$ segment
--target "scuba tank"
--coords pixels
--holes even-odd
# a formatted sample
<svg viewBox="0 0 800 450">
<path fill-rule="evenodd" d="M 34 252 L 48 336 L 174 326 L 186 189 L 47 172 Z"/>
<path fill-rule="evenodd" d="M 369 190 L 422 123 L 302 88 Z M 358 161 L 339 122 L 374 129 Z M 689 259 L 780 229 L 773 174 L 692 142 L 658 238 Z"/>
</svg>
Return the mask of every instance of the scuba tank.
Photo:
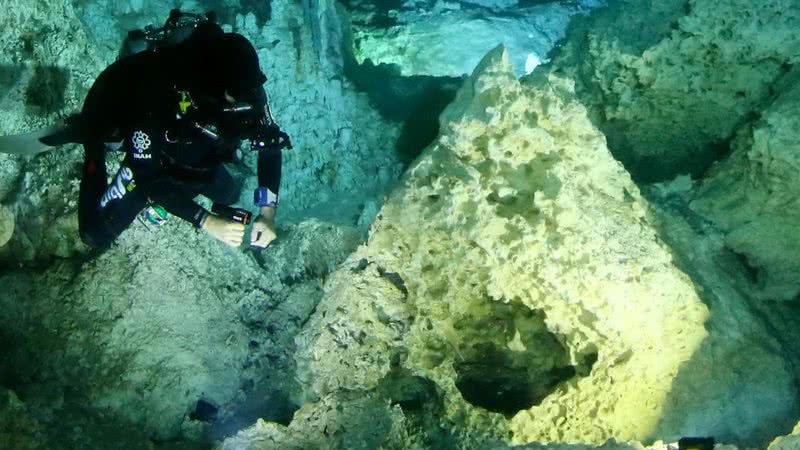
<svg viewBox="0 0 800 450">
<path fill-rule="evenodd" d="M 213 11 L 201 14 L 183 12 L 178 9 L 173 9 L 163 26 L 159 28 L 149 25 L 143 29 L 131 30 L 123 41 L 117 60 L 146 51 L 155 51 L 159 49 L 176 45 L 188 39 L 199 24 L 206 22 L 216 23 L 217 17 Z M 58 123 L 42 129 L 18 135 L 0 136 L 0 153 L 20 155 L 34 155 L 68 143 L 82 143 L 81 132 L 83 126 L 80 114 L 73 114 Z"/>
<path fill-rule="evenodd" d="M 209 22 L 216 23 L 217 17 L 213 10 L 204 14 L 188 13 L 174 8 L 163 26 L 159 28 L 149 25 L 143 29 L 131 30 L 124 40 L 118 55 L 118 60 L 147 51 L 155 51 L 177 45 L 187 40 L 199 25 Z M 223 113 L 229 116 L 228 120 L 240 122 L 241 138 L 249 139 L 253 150 L 293 148 L 289 135 L 280 129 L 275 120 L 266 92 L 262 91 L 252 103 L 224 109 Z M 75 114 L 58 124 L 44 129 L 20 135 L 8 136 L 0 136 L 0 152 L 21 155 L 33 155 L 67 143 L 82 143 L 82 130 L 89 124 L 84 124 L 79 114 Z M 207 125 L 187 117 L 189 124 L 213 140 L 220 139 Z"/>
<path fill-rule="evenodd" d="M 216 13 L 209 11 L 203 15 L 199 14 L 183 12 L 178 9 L 172 9 L 168 18 L 163 26 L 159 29 L 150 24 L 144 28 L 129 31 L 122 44 L 118 57 L 120 59 L 146 51 L 157 51 L 158 49 L 176 45 L 188 39 L 199 24 L 208 21 L 216 23 L 217 19 Z"/>
</svg>

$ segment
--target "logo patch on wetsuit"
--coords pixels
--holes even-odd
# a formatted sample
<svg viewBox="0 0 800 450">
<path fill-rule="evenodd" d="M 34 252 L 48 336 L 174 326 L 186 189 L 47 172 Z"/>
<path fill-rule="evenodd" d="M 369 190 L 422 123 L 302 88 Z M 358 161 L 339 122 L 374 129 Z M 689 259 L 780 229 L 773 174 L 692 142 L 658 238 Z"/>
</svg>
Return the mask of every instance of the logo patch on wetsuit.
<svg viewBox="0 0 800 450">
<path fill-rule="evenodd" d="M 132 154 L 134 159 L 151 159 L 152 155 L 148 153 L 146 155 L 144 152 L 149 149 L 152 143 L 148 135 L 141 131 L 136 131 L 133 135 L 132 140 L 133 146 L 137 153 Z"/>
<path fill-rule="evenodd" d="M 134 149 L 138 151 L 138 152 L 142 152 L 150 148 L 151 144 L 151 140 L 147 134 L 141 131 L 136 131 L 133 136 L 132 142 L 133 140 Z"/>
<path fill-rule="evenodd" d="M 133 172 L 128 167 L 122 167 L 116 175 L 105 193 L 101 199 L 100 203 L 100 207 L 103 208 L 112 200 L 119 200 L 123 198 L 125 194 L 135 188 L 135 183 L 133 179 Z"/>
</svg>

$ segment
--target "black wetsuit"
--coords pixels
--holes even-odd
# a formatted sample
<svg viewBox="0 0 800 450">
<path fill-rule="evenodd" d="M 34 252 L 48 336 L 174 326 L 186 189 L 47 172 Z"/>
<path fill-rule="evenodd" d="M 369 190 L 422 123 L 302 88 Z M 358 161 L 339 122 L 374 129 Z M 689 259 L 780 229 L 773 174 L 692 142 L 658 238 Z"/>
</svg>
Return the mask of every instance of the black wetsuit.
<svg viewBox="0 0 800 450">
<path fill-rule="evenodd" d="M 186 121 L 177 119 L 181 101 L 186 100 L 181 93 L 188 93 L 190 97 L 199 97 L 206 94 L 191 86 L 191 65 L 181 58 L 179 48 L 169 51 L 145 52 L 117 61 L 100 74 L 87 96 L 80 119 L 84 139 L 85 157 L 79 204 L 79 220 L 81 237 L 87 244 L 97 247 L 107 247 L 132 222 L 143 209 L 152 204 L 161 205 L 169 212 L 198 226 L 209 212 L 192 200 L 199 194 L 203 194 L 215 202 L 229 205 L 239 200 L 240 188 L 221 164 L 232 159 L 241 140 L 228 140 L 227 145 L 213 141 L 187 126 Z M 281 173 L 281 151 L 274 148 L 259 151 L 258 166 L 258 185 L 264 187 L 277 197 Z M 112 140 L 124 140 L 120 149 L 126 153 L 121 169 L 108 185 L 105 164 L 106 143 Z"/>
</svg>

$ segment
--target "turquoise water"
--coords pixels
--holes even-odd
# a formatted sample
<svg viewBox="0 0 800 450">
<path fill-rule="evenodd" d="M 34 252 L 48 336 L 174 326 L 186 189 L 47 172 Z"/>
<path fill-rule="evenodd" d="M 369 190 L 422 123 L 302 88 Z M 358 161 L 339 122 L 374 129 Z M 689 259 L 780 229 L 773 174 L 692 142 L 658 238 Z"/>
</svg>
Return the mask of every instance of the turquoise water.
<svg viewBox="0 0 800 450">
<path fill-rule="evenodd" d="M 740 447 L 765 448 L 776 437 L 789 434 L 800 416 L 796 311 L 800 297 L 800 246 L 797 209 L 800 96 L 795 88 L 800 9 L 792 0 L 774 0 L 758 5 L 732 0 L 633 2 L 485 0 L 327 1 L 282 2 L 239 0 L 193 2 L 84 0 L 62 4 L 24 0 L 6 3 L 0 22 L 0 136 L 29 136 L 0 142 L 0 449 L 503 448 L 534 442 L 591 449 L 606 441 L 675 442 L 684 436 L 709 436 Z M 77 211 L 85 152 L 77 143 L 23 151 L 20 142 L 78 112 L 98 75 L 116 60 L 128 31 L 162 24 L 173 7 L 200 13 L 213 9 L 223 30 L 244 35 L 257 51 L 274 120 L 292 139 L 294 149 L 284 149 L 281 197 L 274 228 L 278 238 L 268 249 L 227 246 L 172 214 L 163 225 L 134 220 L 109 249 L 92 249 L 81 241 Z M 244 145 L 226 167 L 243 190 L 235 206 L 259 213 L 251 198 L 257 182 L 257 155 Z M 110 176 L 126 163 L 113 151 L 107 161 Z M 483 59 L 502 43 L 506 60 Z"/>
</svg>

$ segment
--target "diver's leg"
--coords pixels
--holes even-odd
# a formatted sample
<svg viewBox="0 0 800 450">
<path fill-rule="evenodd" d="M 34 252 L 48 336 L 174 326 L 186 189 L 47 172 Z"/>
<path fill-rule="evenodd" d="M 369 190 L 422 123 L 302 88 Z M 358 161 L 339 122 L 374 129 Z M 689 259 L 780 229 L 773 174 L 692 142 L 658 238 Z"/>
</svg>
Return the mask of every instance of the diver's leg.
<svg viewBox="0 0 800 450">
<path fill-rule="evenodd" d="M 130 224 L 148 203 L 147 196 L 139 189 L 135 189 L 132 173 L 129 168 L 123 166 L 118 172 L 110 184 L 102 189 L 99 196 L 97 195 L 99 183 L 86 181 L 87 189 L 85 195 L 83 189 L 86 176 L 82 182 L 81 202 L 79 216 L 79 222 L 82 240 L 90 246 L 103 248 L 109 246 Z"/>
<path fill-rule="evenodd" d="M 213 181 L 202 189 L 200 193 L 216 203 L 228 206 L 237 202 L 240 197 L 242 187 L 225 168 L 219 167 L 214 176 Z"/>
</svg>

